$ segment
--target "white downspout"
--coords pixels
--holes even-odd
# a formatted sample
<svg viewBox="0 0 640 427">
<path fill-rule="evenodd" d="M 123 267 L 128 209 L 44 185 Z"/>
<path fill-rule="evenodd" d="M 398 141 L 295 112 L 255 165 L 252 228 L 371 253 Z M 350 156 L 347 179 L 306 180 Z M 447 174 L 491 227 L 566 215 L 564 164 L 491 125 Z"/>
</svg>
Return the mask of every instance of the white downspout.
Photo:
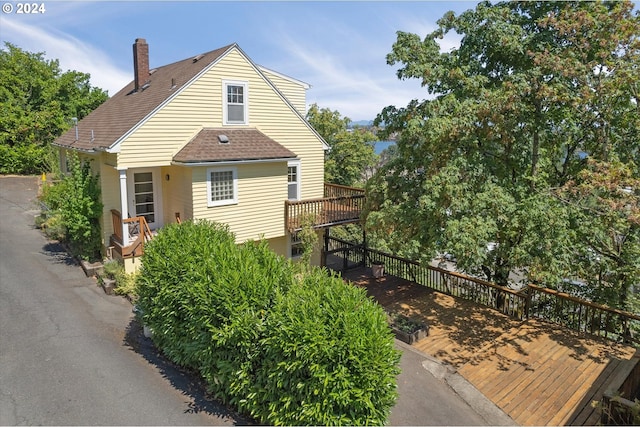
<svg viewBox="0 0 640 427">
<path fill-rule="evenodd" d="M 128 170 L 124 169 L 119 170 L 120 186 L 121 212 L 121 217 L 123 220 L 129 217 L 128 210 L 127 180 L 127 171 Z M 121 225 L 122 227 L 122 243 L 123 247 L 129 246 L 129 229 L 128 224 L 123 221 Z"/>
</svg>

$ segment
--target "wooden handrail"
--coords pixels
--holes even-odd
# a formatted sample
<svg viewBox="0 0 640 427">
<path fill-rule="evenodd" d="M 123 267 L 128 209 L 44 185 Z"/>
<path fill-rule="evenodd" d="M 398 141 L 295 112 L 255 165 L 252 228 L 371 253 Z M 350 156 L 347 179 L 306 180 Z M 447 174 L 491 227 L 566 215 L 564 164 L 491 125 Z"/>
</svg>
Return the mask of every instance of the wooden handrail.
<svg viewBox="0 0 640 427">
<path fill-rule="evenodd" d="M 356 195 L 364 195 L 365 191 L 364 189 L 347 186 L 336 184 L 328 183 L 324 183 L 324 196 L 327 197 L 353 196 Z"/>
<path fill-rule="evenodd" d="M 121 243 L 123 242 L 122 227 L 122 218 L 121 214 L 118 210 L 112 209 L 111 210 L 112 217 L 113 233 L 117 240 Z"/>
<path fill-rule="evenodd" d="M 139 230 L 143 237 L 147 240 L 151 240 L 153 237 L 152 231 L 151 231 L 149 226 L 144 216 L 140 216 L 138 217 L 130 218 L 123 221 L 125 223 L 134 222 L 138 222 Z"/>
<path fill-rule="evenodd" d="M 383 262 L 387 273 L 453 296 L 469 300 L 479 304 L 491 307 L 520 320 L 534 318 L 560 325 L 578 331 L 639 344 L 640 338 L 631 334 L 633 324 L 640 328 L 640 315 L 634 314 L 581 299 L 555 290 L 533 285 L 529 285 L 518 291 L 476 278 L 428 265 L 364 247 L 362 244 L 356 244 L 329 235 L 325 244 L 326 253 L 340 254 L 361 265 L 370 266 L 375 262 Z"/>
<path fill-rule="evenodd" d="M 304 219 L 311 218 L 314 227 L 317 228 L 353 222 L 358 221 L 366 198 L 364 189 L 335 184 L 324 183 L 324 197 L 292 201 L 287 199 L 285 202 L 285 216 L 286 228 L 291 231 L 299 230 Z"/>
<path fill-rule="evenodd" d="M 535 290 L 537 292 L 545 293 L 550 295 L 554 295 L 555 297 L 579 303 L 582 305 L 588 306 L 596 309 L 609 312 L 615 314 L 619 315 L 623 315 L 632 319 L 640 321 L 640 315 L 638 315 L 613 308 L 604 305 L 581 299 L 565 293 L 556 290 L 543 287 L 537 285 L 529 284 L 528 288 Z"/>
<path fill-rule="evenodd" d="M 138 227 L 140 234 L 139 239 L 139 243 L 142 247 L 142 251 L 144 251 L 144 245 L 145 241 L 150 241 L 153 237 L 152 232 L 144 216 L 140 216 L 138 217 L 128 218 L 121 221 L 124 223 L 138 223 Z"/>
<path fill-rule="evenodd" d="M 327 226 L 358 221 L 365 201 L 365 194 L 355 194 L 348 196 L 342 196 L 308 199 L 296 201 L 285 200 L 285 217 L 287 229 L 292 231 L 300 229 L 303 218 L 312 218 L 313 226 L 317 228 Z"/>
</svg>

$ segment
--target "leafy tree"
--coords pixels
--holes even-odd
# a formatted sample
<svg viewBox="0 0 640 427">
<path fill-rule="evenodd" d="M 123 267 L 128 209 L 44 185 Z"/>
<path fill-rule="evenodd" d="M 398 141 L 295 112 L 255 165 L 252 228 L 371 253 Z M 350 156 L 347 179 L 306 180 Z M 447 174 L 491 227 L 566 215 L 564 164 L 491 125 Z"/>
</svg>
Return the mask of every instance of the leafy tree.
<svg viewBox="0 0 640 427">
<path fill-rule="evenodd" d="M 376 157 L 374 143 L 378 138 L 371 132 L 363 128 L 347 129 L 352 120 L 346 117 L 342 117 L 338 111 L 332 111 L 326 107 L 321 109 L 314 103 L 307 112 L 307 120 L 320 134 L 331 147 L 326 156 L 325 169 L 325 180 L 332 183 L 351 186 L 362 184 L 366 171 L 375 165 Z"/>
<path fill-rule="evenodd" d="M 319 106 L 314 103 L 309 108 L 307 115 L 307 119 L 314 128 L 325 140 L 330 145 L 331 145 L 335 136 L 341 132 L 346 131 L 351 121 L 348 117 L 344 117 L 337 111 L 332 111 L 328 108 L 319 108 Z"/>
<path fill-rule="evenodd" d="M 439 253 L 454 253 L 460 268 L 501 284 L 507 284 L 510 272 L 520 269 L 553 285 L 572 270 L 576 247 L 586 243 L 578 238 L 575 211 L 554 196 L 554 191 L 572 181 L 587 167 L 588 159 L 605 163 L 618 160 L 631 166 L 640 156 L 639 50 L 640 21 L 630 2 L 483 2 L 457 16 L 451 11 L 438 21 L 438 28 L 422 40 L 417 35 L 400 32 L 387 59 L 389 65 L 402 64 L 397 74 L 400 79 L 419 78 L 432 99 L 411 101 L 406 107 L 386 107 L 375 122 L 385 121 L 387 133 L 398 132 L 397 153 L 369 184 L 367 226 L 375 233 L 386 236 L 388 246 L 405 256 L 427 260 Z M 459 48 L 442 53 L 438 41 L 451 30 L 463 36 Z"/>
<path fill-rule="evenodd" d="M 557 196 L 568 205 L 571 210 L 576 239 L 582 244 L 573 247 L 573 256 L 572 271 L 575 277 L 583 278 L 590 286 L 581 290 L 587 298 L 605 303 L 614 301 L 619 308 L 637 312 L 639 307 L 632 305 L 636 302 L 630 297 L 633 293 L 632 285 L 640 283 L 640 174 L 629 165 L 618 161 L 606 162 L 589 161 L 588 167 L 580 172 L 575 180 L 568 183 L 556 191 Z"/>
<path fill-rule="evenodd" d="M 43 53 L 33 53 L 27 52 L 6 41 L 4 48 L 0 50 L 0 173 L 38 173 L 46 169 L 47 148 L 52 141 L 71 126 L 71 118 L 75 117 L 81 119 L 107 99 L 107 92 L 89 85 L 89 74 L 73 71 L 61 72 L 58 60 L 46 60 Z"/>
</svg>

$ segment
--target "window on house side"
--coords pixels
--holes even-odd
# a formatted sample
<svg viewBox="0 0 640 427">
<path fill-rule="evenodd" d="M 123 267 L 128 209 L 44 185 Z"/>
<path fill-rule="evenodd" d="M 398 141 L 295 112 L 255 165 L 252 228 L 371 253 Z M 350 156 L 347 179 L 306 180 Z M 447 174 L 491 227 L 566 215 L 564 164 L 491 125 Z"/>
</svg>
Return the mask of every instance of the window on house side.
<svg viewBox="0 0 640 427">
<path fill-rule="evenodd" d="M 225 124 L 247 124 L 247 87 L 246 83 L 238 82 L 228 82 L 224 84 L 225 90 L 224 96 L 225 110 L 225 119 L 224 117 Z"/>
<path fill-rule="evenodd" d="M 300 166 L 299 162 L 295 161 L 289 161 L 288 164 L 288 200 L 299 200 L 300 180 Z"/>
<path fill-rule="evenodd" d="M 218 206 L 237 203 L 237 173 L 235 169 L 208 169 L 207 174 L 208 200 L 208 206 Z"/>
<path fill-rule="evenodd" d="M 302 242 L 298 235 L 298 231 L 290 234 L 290 243 L 291 253 L 290 257 L 293 258 L 297 258 L 301 256 L 302 256 L 303 252 Z"/>
</svg>

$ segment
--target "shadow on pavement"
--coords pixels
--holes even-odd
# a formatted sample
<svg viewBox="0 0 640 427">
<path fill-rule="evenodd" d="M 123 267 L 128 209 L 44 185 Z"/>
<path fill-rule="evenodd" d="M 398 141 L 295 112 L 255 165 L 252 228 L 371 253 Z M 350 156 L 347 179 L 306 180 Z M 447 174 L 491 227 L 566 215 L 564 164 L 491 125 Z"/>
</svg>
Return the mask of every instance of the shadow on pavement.
<svg viewBox="0 0 640 427">
<path fill-rule="evenodd" d="M 174 388 L 190 398 L 189 408 L 184 413 L 204 413 L 214 416 L 227 418 L 233 421 L 233 425 L 256 425 L 256 421 L 241 415 L 225 406 L 207 393 L 206 385 L 196 372 L 192 372 L 178 366 L 165 358 L 154 345 L 150 338 L 145 337 L 141 325 L 134 316 L 128 325 L 125 333 L 124 344 L 132 350 L 141 355 L 148 362 L 157 368 L 161 375 L 168 380 Z"/>
<path fill-rule="evenodd" d="M 51 241 L 46 243 L 43 247 L 43 252 L 58 264 L 62 264 L 72 266 L 78 265 L 78 262 L 68 252 L 64 246 L 60 243 L 56 241 Z"/>
</svg>

